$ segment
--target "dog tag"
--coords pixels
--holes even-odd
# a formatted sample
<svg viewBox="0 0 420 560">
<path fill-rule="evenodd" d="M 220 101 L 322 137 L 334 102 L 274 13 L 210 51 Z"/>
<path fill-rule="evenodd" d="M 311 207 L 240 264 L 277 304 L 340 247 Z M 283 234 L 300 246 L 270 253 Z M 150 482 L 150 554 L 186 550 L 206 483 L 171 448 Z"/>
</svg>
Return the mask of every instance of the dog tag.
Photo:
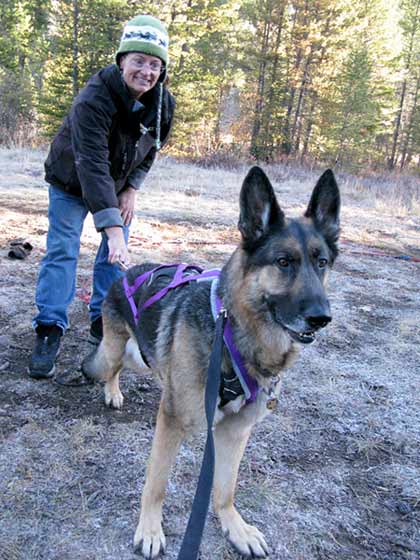
<svg viewBox="0 0 420 560">
<path fill-rule="evenodd" d="M 273 410 L 277 407 L 278 403 L 278 399 L 275 397 L 270 397 L 266 402 L 266 406 L 268 410 L 272 411 Z"/>
</svg>

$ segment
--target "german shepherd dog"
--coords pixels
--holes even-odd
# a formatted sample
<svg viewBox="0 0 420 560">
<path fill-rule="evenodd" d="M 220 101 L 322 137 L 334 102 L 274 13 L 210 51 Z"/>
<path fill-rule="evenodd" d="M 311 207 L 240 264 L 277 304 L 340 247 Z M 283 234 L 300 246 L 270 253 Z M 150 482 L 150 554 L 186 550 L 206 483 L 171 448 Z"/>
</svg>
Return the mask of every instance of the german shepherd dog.
<svg viewBox="0 0 420 560">
<path fill-rule="evenodd" d="M 328 274 L 338 253 L 340 195 L 333 173 L 328 169 L 317 182 L 304 215 L 298 219 L 287 219 L 279 205 L 269 180 L 261 168 L 254 166 L 248 173 L 241 188 L 239 227 L 241 242 L 222 269 L 217 290 L 232 326 L 234 341 L 250 376 L 257 381 L 260 389 L 254 402 L 240 406 L 222 406 L 219 400 L 213 431 L 215 440 L 216 460 L 213 490 L 213 508 L 220 521 L 223 532 L 238 552 L 248 558 L 266 558 L 268 548 L 263 534 L 255 527 L 245 522 L 233 504 L 239 465 L 253 426 L 269 412 L 268 400 L 279 395 L 280 385 L 277 381 L 282 371 L 291 364 L 301 346 L 313 342 L 317 332 L 331 321 L 330 307 L 325 291 Z M 91 379 L 105 381 L 105 403 L 118 409 L 124 404 L 118 382 L 129 338 L 137 342 L 143 354 L 152 367 L 162 390 L 155 432 L 141 502 L 141 510 L 134 541 L 135 550 L 151 560 L 165 550 L 165 538 L 162 528 L 162 506 L 169 472 L 182 440 L 191 432 L 205 428 L 204 393 L 208 366 L 215 328 L 211 310 L 209 282 L 192 282 L 169 292 L 166 296 L 145 310 L 139 322 L 135 323 L 121 280 L 113 285 L 103 305 L 103 338 L 97 350 L 83 361 L 82 370 Z M 154 283 L 141 286 L 134 295 L 136 306 L 169 281 L 162 276 Z M 126 278 L 131 285 L 140 274 L 157 266 L 151 263 L 130 268 Z M 221 377 L 232 378 L 232 361 L 225 347 L 223 351 Z"/>
</svg>

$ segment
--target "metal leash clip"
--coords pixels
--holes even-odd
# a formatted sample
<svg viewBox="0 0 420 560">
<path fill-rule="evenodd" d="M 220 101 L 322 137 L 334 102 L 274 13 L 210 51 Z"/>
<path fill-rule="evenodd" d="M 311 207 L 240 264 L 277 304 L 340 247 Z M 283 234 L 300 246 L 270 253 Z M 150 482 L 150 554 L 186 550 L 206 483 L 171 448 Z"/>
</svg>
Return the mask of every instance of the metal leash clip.
<svg viewBox="0 0 420 560">
<path fill-rule="evenodd" d="M 226 320 L 227 318 L 227 311 L 225 307 L 221 307 L 219 311 L 218 316 L 222 315 Z"/>
</svg>

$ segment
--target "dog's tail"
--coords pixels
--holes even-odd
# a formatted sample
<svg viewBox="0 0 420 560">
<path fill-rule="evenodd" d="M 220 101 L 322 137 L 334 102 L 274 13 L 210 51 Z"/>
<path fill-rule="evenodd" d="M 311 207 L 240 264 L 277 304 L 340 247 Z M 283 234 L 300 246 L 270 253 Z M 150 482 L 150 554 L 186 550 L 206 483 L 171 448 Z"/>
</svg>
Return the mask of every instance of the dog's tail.
<svg viewBox="0 0 420 560">
<path fill-rule="evenodd" d="M 83 359 L 81 366 L 81 370 L 84 376 L 89 379 L 93 381 L 107 381 L 112 375 L 109 374 L 110 369 L 107 362 L 104 352 L 102 348 L 102 344 L 97 347 Z"/>
<path fill-rule="evenodd" d="M 124 365 L 135 370 L 141 370 L 148 369 L 148 365 L 145 363 L 139 350 L 139 346 L 133 338 L 130 338 L 127 342 L 125 350 L 124 359 Z"/>
<path fill-rule="evenodd" d="M 90 380 L 95 381 L 107 381 L 116 373 L 114 372 L 120 368 L 111 368 L 106 358 L 102 343 L 83 359 L 81 366 L 81 369 L 84 376 Z M 120 366 L 124 365 L 135 370 L 143 370 L 148 368 L 141 356 L 137 343 L 131 338 L 127 342 L 122 362 Z"/>
</svg>

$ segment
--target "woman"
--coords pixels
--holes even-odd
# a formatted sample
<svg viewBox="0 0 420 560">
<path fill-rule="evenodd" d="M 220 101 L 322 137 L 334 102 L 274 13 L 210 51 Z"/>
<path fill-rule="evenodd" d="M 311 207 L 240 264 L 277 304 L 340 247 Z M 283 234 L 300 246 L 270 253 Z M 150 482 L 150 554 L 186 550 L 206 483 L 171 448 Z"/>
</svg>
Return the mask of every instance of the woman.
<svg viewBox="0 0 420 560">
<path fill-rule="evenodd" d="M 68 327 L 68 308 L 75 295 L 77 261 L 80 247 L 80 239 L 85 218 L 91 211 L 97 231 L 101 233 L 101 241 L 94 264 L 92 294 L 89 309 L 91 323 L 89 341 L 98 344 L 102 336 L 101 304 L 110 286 L 129 264 L 128 231 L 134 213 L 136 192 L 143 182 L 154 161 L 156 153 L 167 140 L 171 128 L 175 101 L 164 85 L 168 61 L 168 36 L 165 27 L 155 17 L 142 15 L 134 18 L 125 26 L 116 58 L 116 62 L 95 74 L 75 99 L 71 108 L 52 143 L 45 165 L 46 179 L 49 184 L 49 224 L 46 254 L 41 263 L 36 292 L 37 314 L 33 322 L 36 333 L 35 343 L 29 366 L 29 376 L 38 379 L 52 377 L 61 337 Z"/>
</svg>

